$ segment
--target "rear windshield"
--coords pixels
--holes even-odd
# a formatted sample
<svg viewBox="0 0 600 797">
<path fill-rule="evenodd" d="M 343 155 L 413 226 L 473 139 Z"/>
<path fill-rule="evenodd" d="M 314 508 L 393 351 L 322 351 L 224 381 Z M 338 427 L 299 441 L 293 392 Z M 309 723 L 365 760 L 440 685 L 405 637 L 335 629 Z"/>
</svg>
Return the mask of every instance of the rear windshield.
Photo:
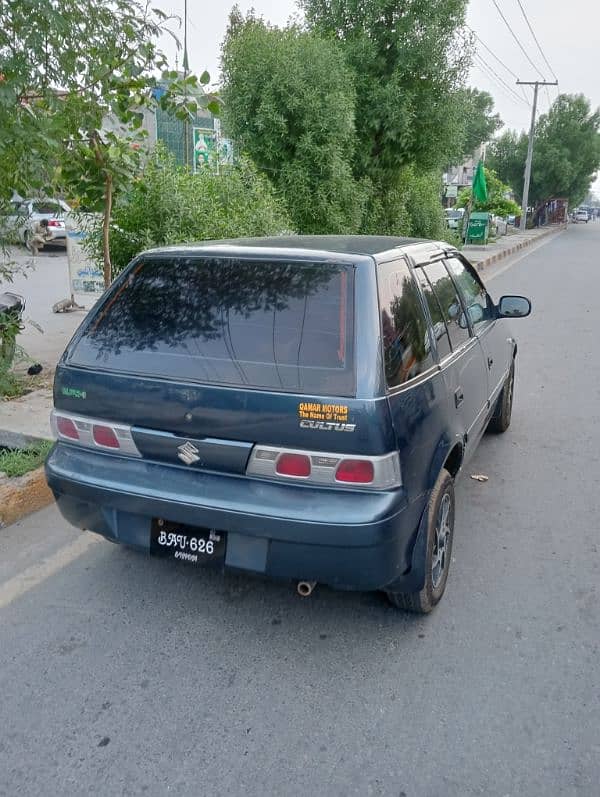
<svg viewBox="0 0 600 797">
<path fill-rule="evenodd" d="M 90 321 L 70 358 L 72 364 L 115 371 L 210 383 L 323 395 L 354 396 L 353 339 L 353 268 L 327 263 L 301 262 L 277 262 L 223 258 L 154 258 L 138 262 Z"/>
</svg>

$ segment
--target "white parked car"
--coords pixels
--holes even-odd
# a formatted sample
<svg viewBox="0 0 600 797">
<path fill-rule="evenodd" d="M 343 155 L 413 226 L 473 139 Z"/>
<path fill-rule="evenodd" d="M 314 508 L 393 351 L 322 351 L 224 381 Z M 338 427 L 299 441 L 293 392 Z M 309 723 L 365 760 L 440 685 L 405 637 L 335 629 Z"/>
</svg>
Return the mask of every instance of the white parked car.
<svg viewBox="0 0 600 797">
<path fill-rule="evenodd" d="M 51 236 L 48 243 L 66 246 L 67 230 L 71 228 L 72 218 L 72 210 L 67 203 L 59 199 L 36 199 L 14 201 L 14 214 L 6 221 L 14 231 L 17 239 L 22 243 L 26 245 L 36 223 L 45 218 L 48 222 L 48 230 Z"/>
<path fill-rule="evenodd" d="M 589 220 L 589 215 L 587 210 L 577 210 L 575 214 L 574 222 L 583 222 L 587 223 Z"/>
</svg>

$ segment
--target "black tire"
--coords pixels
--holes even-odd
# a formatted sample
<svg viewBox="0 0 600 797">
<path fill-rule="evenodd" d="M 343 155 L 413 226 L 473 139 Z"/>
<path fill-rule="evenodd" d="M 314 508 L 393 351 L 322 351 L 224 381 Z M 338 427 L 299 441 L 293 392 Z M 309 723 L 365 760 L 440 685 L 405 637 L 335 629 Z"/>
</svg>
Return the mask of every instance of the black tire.
<svg viewBox="0 0 600 797">
<path fill-rule="evenodd" d="M 391 604 L 396 608 L 426 615 L 439 603 L 445 591 L 451 558 L 454 529 L 455 507 L 454 480 L 448 471 L 442 469 L 430 496 L 427 508 L 427 537 L 425 569 L 425 584 L 419 592 L 411 593 L 387 592 L 387 596 Z M 444 538 L 443 546 L 440 545 L 442 534 Z"/>
<path fill-rule="evenodd" d="M 487 431 L 498 434 L 503 433 L 509 428 L 511 420 L 514 392 L 514 381 L 515 369 L 513 360 L 509 373 L 501 392 L 497 400 L 494 412 L 488 424 Z"/>
</svg>

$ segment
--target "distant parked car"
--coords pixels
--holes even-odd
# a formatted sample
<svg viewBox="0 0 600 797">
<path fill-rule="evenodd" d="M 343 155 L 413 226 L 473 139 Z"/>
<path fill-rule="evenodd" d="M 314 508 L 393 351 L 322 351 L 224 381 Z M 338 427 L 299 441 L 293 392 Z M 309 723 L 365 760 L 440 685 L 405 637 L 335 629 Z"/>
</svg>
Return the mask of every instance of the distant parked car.
<svg viewBox="0 0 600 797">
<path fill-rule="evenodd" d="M 30 199 L 14 202 L 14 216 L 10 219 L 10 223 L 14 230 L 18 241 L 26 245 L 33 232 L 34 225 L 43 219 L 48 220 L 48 230 L 51 236 L 48 243 L 66 246 L 67 229 L 72 211 L 67 203 L 59 199 L 41 199 Z"/>
<path fill-rule="evenodd" d="M 589 220 L 589 215 L 587 211 L 588 210 L 577 210 L 575 214 L 575 216 L 574 221 L 578 223 L 579 222 L 583 222 L 587 223 Z"/>
<path fill-rule="evenodd" d="M 448 228 L 458 230 L 460 222 L 464 216 L 465 210 L 462 208 L 449 208 L 445 210 L 445 215 L 446 223 Z"/>
</svg>

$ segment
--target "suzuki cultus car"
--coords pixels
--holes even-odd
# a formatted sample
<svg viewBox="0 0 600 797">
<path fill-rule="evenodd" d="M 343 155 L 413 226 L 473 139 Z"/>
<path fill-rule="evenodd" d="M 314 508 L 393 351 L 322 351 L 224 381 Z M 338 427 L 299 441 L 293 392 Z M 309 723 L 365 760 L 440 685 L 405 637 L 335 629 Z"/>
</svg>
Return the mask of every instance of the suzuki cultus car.
<svg viewBox="0 0 600 797">
<path fill-rule="evenodd" d="M 298 237 L 228 241 L 158 249 L 141 254 L 121 274 L 80 327 L 62 357 L 56 372 L 52 421 L 57 441 L 46 462 L 47 477 L 63 516 L 74 525 L 151 554 L 196 565 L 212 565 L 297 581 L 300 593 L 308 595 L 317 581 L 340 589 L 383 590 L 396 607 L 428 613 L 444 594 L 451 557 L 455 510 L 454 481 L 486 429 L 503 433 L 511 420 L 517 345 L 505 318 L 527 315 L 532 307 L 526 298 L 505 295 L 495 305 L 469 262 L 447 244 L 388 237 Z"/>
</svg>

